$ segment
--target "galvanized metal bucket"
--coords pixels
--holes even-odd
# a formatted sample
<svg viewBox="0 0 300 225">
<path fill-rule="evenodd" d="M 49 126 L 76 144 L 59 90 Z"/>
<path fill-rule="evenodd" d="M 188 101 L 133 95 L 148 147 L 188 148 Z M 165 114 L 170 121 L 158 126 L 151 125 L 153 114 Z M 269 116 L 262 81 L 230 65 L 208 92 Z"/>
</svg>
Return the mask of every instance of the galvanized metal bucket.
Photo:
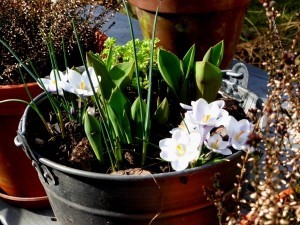
<svg viewBox="0 0 300 225">
<path fill-rule="evenodd" d="M 190 225 L 219 224 L 215 208 L 212 202 L 207 201 L 203 193 L 203 187 L 212 187 L 214 174 L 219 173 L 223 190 L 229 195 L 234 189 L 234 182 L 239 171 L 237 164 L 241 159 L 242 152 L 240 151 L 228 157 L 229 161 L 225 161 L 183 171 L 139 176 L 128 176 L 104 174 L 84 171 L 64 166 L 43 157 L 41 149 L 33 149 L 31 144 L 27 137 L 33 128 L 40 125 L 35 124 L 30 127 L 28 122 L 30 117 L 37 116 L 29 106 L 21 119 L 16 144 L 21 145 L 37 170 L 41 181 L 46 191 L 55 215 L 60 225 L 70 224 L 75 225 L 89 224 L 96 225 L 106 224 L 115 225 L 179 225 L 186 224 Z M 240 85 L 239 82 L 244 79 L 245 74 L 234 71 L 237 80 L 223 80 L 222 90 L 232 97 L 238 99 L 245 110 L 252 108 L 261 108 L 263 101 L 256 95 Z M 46 107 L 46 97 L 43 93 L 34 100 L 37 106 Z M 231 73 L 224 70 L 224 76 Z"/>
</svg>

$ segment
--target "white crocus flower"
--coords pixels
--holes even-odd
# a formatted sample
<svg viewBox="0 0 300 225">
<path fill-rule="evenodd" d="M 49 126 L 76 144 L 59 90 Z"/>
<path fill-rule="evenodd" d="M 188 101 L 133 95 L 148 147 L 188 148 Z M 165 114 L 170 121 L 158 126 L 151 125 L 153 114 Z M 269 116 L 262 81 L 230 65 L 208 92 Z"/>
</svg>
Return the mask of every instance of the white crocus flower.
<svg viewBox="0 0 300 225">
<path fill-rule="evenodd" d="M 159 142 L 159 146 L 161 150 L 160 157 L 165 160 L 171 162 L 171 165 L 174 170 L 179 171 L 186 169 L 190 163 L 198 158 L 200 153 L 200 149 L 202 145 L 202 138 L 200 133 L 196 132 L 188 133 L 185 129 L 176 128 L 171 131 L 173 137 L 164 139 Z"/>
<path fill-rule="evenodd" d="M 238 121 L 233 117 L 231 115 L 228 121 L 226 125 L 225 123 L 225 127 L 227 131 L 228 136 L 229 136 L 232 147 L 237 150 L 243 150 L 245 147 L 246 143 L 248 139 L 249 134 L 253 131 L 253 124 L 250 123 L 247 119 L 243 119 L 239 121 Z"/>
<path fill-rule="evenodd" d="M 223 155 L 231 155 L 232 153 L 232 151 L 228 148 L 229 142 L 227 141 L 223 141 L 222 137 L 218 134 L 217 133 L 213 135 L 208 137 L 208 138 L 205 142 L 205 146 L 212 151 Z"/>
<path fill-rule="evenodd" d="M 57 92 L 61 95 L 63 94 L 63 90 L 66 85 L 67 80 L 67 76 L 60 71 L 58 70 L 52 70 L 50 73 L 49 78 L 41 78 L 41 82 L 42 82 L 46 91 L 51 92 Z M 41 84 L 38 85 L 43 88 Z"/>
<path fill-rule="evenodd" d="M 205 137 L 213 128 L 212 126 L 208 126 L 202 125 L 196 122 L 194 118 L 193 118 L 191 114 L 187 113 L 186 112 L 185 117 L 179 126 L 179 128 L 187 130 L 187 132 L 191 133 L 194 132 L 198 132 L 203 136 L 201 137 Z"/>
<path fill-rule="evenodd" d="M 89 67 L 88 70 L 91 80 L 91 84 L 88 75 L 89 74 L 85 71 L 81 74 L 74 70 L 70 69 L 67 70 L 68 78 L 70 85 L 66 90 L 77 95 L 82 97 L 89 96 L 93 95 L 93 91 L 92 88 L 93 86 L 96 92 L 98 90 L 99 84 L 98 79 L 101 80 L 101 77 L 96 75 L 95 71 L 93 67 Z"/>
<path fill-rule="evenodd" d="M 196 122 L 202 125 L 211 126 L 216 126 L 217 124 L 218 119 L 222 116 L 226 115 L 226 111 L 222 109 L 224 105 L 223 101 L 216 101 L 209 103 L 205 102 L 207 101 L 203 99 L 198 99 L 196 102 L 192 101 L 192 112 L 188 111 L 187 114 L 191 113 L 193 118 L 197 121 Z"/>
</svg>

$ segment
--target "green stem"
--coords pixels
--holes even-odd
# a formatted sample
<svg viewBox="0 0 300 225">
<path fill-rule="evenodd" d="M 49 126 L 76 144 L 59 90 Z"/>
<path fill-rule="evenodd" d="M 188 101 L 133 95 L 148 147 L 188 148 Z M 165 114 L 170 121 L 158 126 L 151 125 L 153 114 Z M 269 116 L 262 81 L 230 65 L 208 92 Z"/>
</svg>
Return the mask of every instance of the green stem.
<svg viewBox="0 0 300 225">
<path fill-rule="evenodd" d="M 140 88 L 139 70 L 137 56 L 136 46 L 134 33 L 133 30 L 131 18 L 130 19 L 128 7 L 125 0 L 122 0 L 125 8 L 129 24 L 130 28 L 131 35 L 133 47 L 134 58 L 135 68 L 135 73 L 137 82 L 137 86 L 138 94 L 139 97 L 142 101 L 141 86 Z M 145 121 L 144 120 L 143 116 L 144 118 L 142 111 L 143 113 L 142 106 L 142 102 L 140 101 L 139 105 L 141 113 L 140 112 L 141 120 L 141 121 Z M 143 136 L 145 136 L 144 131 L 145 133 L 145 129 L 143 126 Z"/>
<path fill-rule="evenodd" d="M 155 42 L 156 30 L 157 19 L 158 11 L 159 7 L 157 7 L 156 13 L 155 15 L 153 28 L 152 33 L 152 40 L 150 52 L 149 72 L 148 84 L 147 102 L 147 106 L 145 120 L 145 126 L 144 124 L 145 131 L 143 137 L 143 142 L 142 159 L 141 166 L 144 166 L 146 158 L 148 146 L 148 141 L 149 141 L 151 125 L 150 116 L 151 99 L 152 95 L 152 86 L 153 66 L 153 58 Z"/>
</svg>

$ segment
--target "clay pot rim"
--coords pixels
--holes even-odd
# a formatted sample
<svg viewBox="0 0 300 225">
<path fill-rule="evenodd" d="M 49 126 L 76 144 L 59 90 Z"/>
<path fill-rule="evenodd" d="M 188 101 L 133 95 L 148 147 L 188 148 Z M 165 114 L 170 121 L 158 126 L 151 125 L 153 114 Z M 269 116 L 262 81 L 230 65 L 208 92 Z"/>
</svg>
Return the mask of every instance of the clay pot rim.
<svg viewBox="0 0 300 225">
<path fill-rule="evenodd" d="M 49 205 L 49 201 L 47 195 L 43 196 L 31 197 L 20 197 L 8 195 L 4 193 L 0 192 L 0 199 L 1 199 L 6 202 L 15 206 L 16 206 L 29 209 L 37 208 L 48 207 Z"/>
<path fill-rule="evenodd" d="M 187 5 L 187 2 L 183 2 L 182 0 L 162 0 L 164 1 L 156 0 L 129 0 L 130 3 L 136 7 L 144 10 L 149 11 L 155 12 L 160 1 L 159 13 L 179 13 L 183 14 L 188 13 L 212 13 L 210 12 L 233 10 L 231 9 L 243 7 L 246 8 L 250 2 L 250 0 L 238 0 L 240 1 L 232 0 L 221 1 L 219 0 L 189 0 Z"/>
<path fill-rule="evenodd" d="M 11 85 L 0 85 L 0 90 L 6 89 L 17 88 L 24 88 L 24 84 L 13 84 Z M 26 86 L 31 87 L 31 86 L 35 86 L 38 84 L 35 82 L 29 82 L 31 83 L 26 83 Z"/>
</svg>

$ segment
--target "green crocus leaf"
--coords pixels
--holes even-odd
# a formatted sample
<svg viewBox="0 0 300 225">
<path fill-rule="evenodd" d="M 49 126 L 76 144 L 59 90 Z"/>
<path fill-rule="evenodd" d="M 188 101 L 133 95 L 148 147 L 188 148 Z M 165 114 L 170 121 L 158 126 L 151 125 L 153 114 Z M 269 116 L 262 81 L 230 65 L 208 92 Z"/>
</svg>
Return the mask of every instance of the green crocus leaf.
<svg viewBox="0 0 300 225">
<path fill-rule="evenodd" d="M 180 84 L 183 79 L 183 73 L 181 63 L 178 57 L 174 54 L 168 51 L 161 49 L 159 49 L 158 54 L 158 67 L 161 74 L 165 81 L 168 85 L 174 92 L 175 94 L 180 92 L 181 87 L 180 89 Z"/>
<path fill-rule="evenodd" d="M 153 119 L 159 123 L 161 125 L 163 125 L 167 123 L 168 122 L 169 114 L 169 104 L 167 98 L 164 98 L 164 99 L 160 104 L 154 114 L 154 115 Z"/>
<path fill-rule="evenodd" d="M 135 132 L 135 136 L 141 139 L 143 138 L 144 131 L 144 127 L 147 104 L 139 97 L 133 102 L 131 109 L 131 116 L 134 123 L 133 131 Z"/>
<path fill-rule="evenodd" d="M 197 88 L 197 98 L 204 98 L 207 102 L 211 102 L 215 100 L 222 82 L 222 74 L 220 69 L 212 64 L 206 61 L 197 61 L 195 67 L 195 76 Z"/>
<path fill-rule="evenodd" d="M 99 120 L 93 116 L 87 113 L 85 114 L 84 123 L 84 128 L 86 135 L 93 150 L 96 156 L 100 163 L 104 162 L 103 161 L 103 149 L 101 135 L 102 137 L 101 130 L 101 126 Z"/>
<path fill-rule="evenodd" d="M 133 62 L 126 62 L 118 64 L 111 69 L 109 73 L 110 76 L 113 82 L 122 90 L 128 86 L 132 79 L 133 74 L 134 64 Z"/>
<path fill-rule="evenodd" d="M 108 70 L 106 67 L 105 63 L 103 62 L 99 56 L 91 52 L 88 52 L 87 55 L 87 64 L 89 67 L 93 67 L 96 73 L 96 74 L 101 76 L 101 80 L 100 85 L 102 91 L 105 99 L 108 99 L 111 95 L 112 91 L 115 86 L 115 85 L 111 78 L 110 77 Z"/>
</svg>

